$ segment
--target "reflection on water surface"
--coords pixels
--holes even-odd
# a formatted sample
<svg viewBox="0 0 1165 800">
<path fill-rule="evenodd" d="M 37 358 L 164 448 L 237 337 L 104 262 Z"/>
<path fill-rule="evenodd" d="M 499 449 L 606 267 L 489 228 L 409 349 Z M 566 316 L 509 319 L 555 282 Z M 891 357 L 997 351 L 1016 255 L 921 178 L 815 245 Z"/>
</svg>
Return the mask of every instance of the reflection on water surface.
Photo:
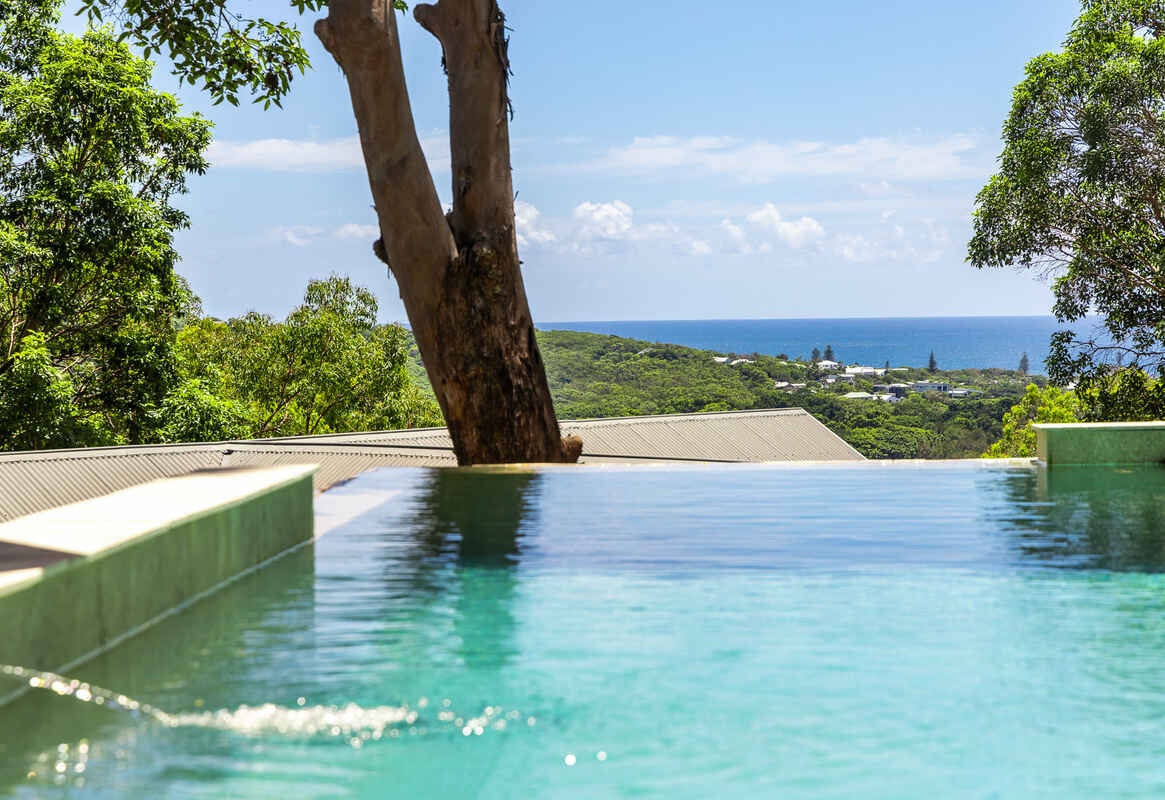
<svg viewBox="0 0 1165 800">
<path fill-rule="evenodd" d="M 400 491 L 395 499 L 81 669 L 81 677 L 186 719 L 244 720 L 249 725 L 168 726 L 45 694 L 30 695 L 0 711 L 0 797 L 421 797 L 466 795 L 485 798 L 779 796 L 785 798 L 1159 797 L 1165 794 L 1165 765 L 1155 744 L 1165 732 L 1165 588 L 1162 584 L 1165 470 L 1040 470 L 945 466 L 553 471 L 539 473 L 383 470 L 336 492 Z M 389 720 L 382 737 L 293 735 L 241 711 L 271 704 L 270 720 L 313 720 L 333 707 Z"/>
</svg>

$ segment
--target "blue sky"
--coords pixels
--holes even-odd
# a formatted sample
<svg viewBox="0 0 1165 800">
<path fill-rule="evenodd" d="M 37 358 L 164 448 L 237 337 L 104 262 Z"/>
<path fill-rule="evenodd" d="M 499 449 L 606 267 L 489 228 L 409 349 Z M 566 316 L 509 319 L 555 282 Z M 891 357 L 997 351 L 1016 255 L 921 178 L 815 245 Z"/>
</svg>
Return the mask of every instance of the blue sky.
<svg viewBox="0 0 1165 800">
<path fill-rule="evenodd" d="M 1051 290 L 1029 273 L 972 270 L 964 261 L 974 194 L 991 173 L 1010 94 L 1030 56 L 1056 48 L 1080 7 L 1072 0 L 983 0 L 978 3 L 846 0 L 824 3 L 668 0 L 565 2 L 502 0 L 512 26 L 515 182 L 526 283 L 536 321 L 645 319 L 1046 314 Z M 376 291 L 386 321 L 405 318 L 396 288 L 369 250 L 376 225 L 343 75 L 311 34 L 311 16 L 300 20 L 315 68 L 297 83 L 282 109 L 213 107 L 190 86 L 176 91 L 188 109 L 200 109 L 216 123 L 210 174 L 194 180 L 184 201 L 193 227 L 178 237 L 183 271 L 214 315 L 227 316 L 254 309 L 282 316 L 298 301 L 308 278 L 343 272 Z M 413 109 L 443 198 L 448 198 L 447 97 L 437 44 L 408 17 L 400 21 Z M 284 4 L 258 0 L 245 6 L 249 13 L 291 18 Z M 175 83 L 160 63 L 156 84 L 173 91 Z"/>
</svg>

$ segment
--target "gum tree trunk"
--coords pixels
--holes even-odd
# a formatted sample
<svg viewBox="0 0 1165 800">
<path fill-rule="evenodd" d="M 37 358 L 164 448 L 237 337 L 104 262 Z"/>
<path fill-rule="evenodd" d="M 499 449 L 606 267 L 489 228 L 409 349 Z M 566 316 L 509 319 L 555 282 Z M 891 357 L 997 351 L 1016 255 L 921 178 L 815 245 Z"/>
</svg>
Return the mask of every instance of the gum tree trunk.
<svg viewBox="0 0 1165 800">
<path fill-rule="evenodd" d="M 406 88 L 396 20 L 391 0 L 331 0 L 328 17 L 316 23 L 315 32 L 343 70 L 348 82 L 381 233 L 373 250 L 391 267 L 461 465 L 576 460 L 580 443 L 562 442 L 526 297 L 517 250 L 508 128 L 508 64 L 503 17 L 495 0 L 445 0 L 415 7 L 415 19 L 442 42 L 449 81 L 453 208 L 446 217 L 418 139 Z"/>
</svg>

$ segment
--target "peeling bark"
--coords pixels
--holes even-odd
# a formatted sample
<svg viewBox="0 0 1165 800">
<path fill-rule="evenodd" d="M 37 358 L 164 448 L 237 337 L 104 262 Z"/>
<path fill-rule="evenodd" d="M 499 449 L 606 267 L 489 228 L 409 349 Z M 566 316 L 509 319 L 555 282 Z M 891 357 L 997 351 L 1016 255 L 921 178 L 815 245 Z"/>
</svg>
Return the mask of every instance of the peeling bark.
<svg viewBox="0 0 1165 800">
<path fill-rule="evenodd" d="M 508 126 L 507 61 L 503 18 L 495 0 L 446 0 L 416 7 L 415 18 L 442 43 L 449 80 L 454 210 L 445 217 L 415 129 L 405 81 L 395 14 L 390 0 L 331 0 L 328 17 L 316 23 L 315 32 L 343 70 L 348 82 L 381 233 L 373 251 L 391 267 L 461 464 L 574 461 L 581 448 L 561 440 L 520 271 L 515 229 Z"/>
</svg>

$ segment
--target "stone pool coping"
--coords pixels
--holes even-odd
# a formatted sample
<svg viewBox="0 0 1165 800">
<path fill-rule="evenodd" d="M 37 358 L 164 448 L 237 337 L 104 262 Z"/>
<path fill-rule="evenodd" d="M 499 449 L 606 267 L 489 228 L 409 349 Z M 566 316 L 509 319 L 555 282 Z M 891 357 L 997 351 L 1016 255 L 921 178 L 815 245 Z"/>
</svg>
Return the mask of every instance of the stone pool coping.
<svg viewBox="0 0 1165 800">
<path fill-rule="evenodd" d="M 207 470 L 136 486 L 116 493 L 22 517 L 0 525 L 0 663 L 56 672 L 66 671 L 284 553 L 313 540 L 315 536 L 312 479 L 317 467 L 303 464 L 271 468 Z M 21 692 L 19 686 L 0 684 L 0 706 Z M 4 570 L 5 561 L 21 568 Z"/>
</svg>

